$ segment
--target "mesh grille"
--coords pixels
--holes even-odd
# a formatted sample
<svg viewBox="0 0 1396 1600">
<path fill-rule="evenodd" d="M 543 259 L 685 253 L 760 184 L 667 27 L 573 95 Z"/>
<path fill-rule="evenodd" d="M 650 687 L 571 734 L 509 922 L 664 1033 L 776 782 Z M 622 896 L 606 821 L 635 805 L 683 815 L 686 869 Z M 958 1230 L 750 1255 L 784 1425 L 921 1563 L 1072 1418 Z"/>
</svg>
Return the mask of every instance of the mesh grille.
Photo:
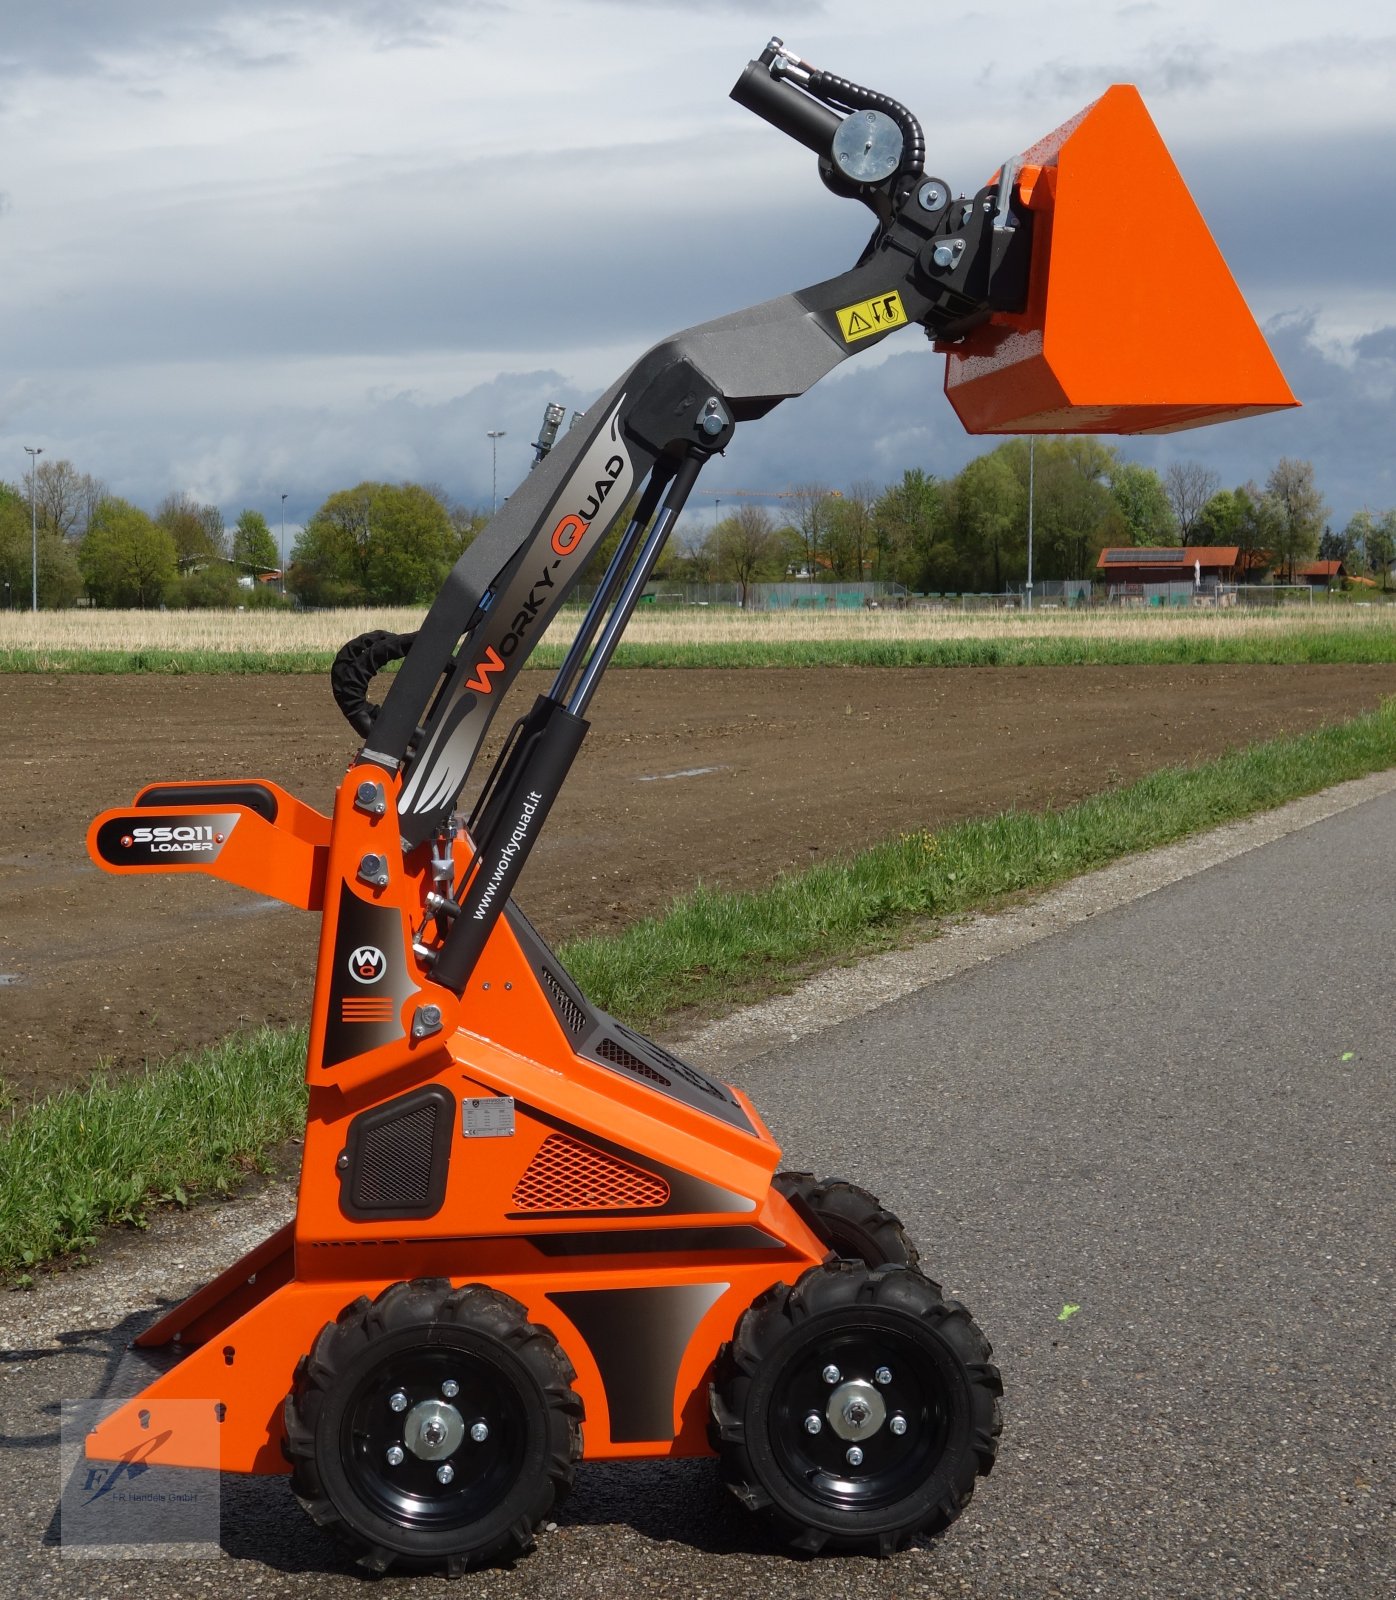
<svg viewBox="0 0 1396 1600">
<path fill-rule="evenodd" d="M 554 974 L 544 966 L 540 970 L 545 987 L 564 1026 L 576 1037 L 584 1031 L 586 1024 L 585 1015 Z"/>
<path fill-rule="evenodd" d="M 669 1198 L 669 1186 L 663 1179 L 564 1135 L 552 1134 L 545 1141 L 514 1188 L 512 1199 L 515 1210 L 528 1212 L 631 1209 L 662 1206 Z"/>
<path fill-rule="evenodd" d="M 668 1067 L 678 1076 L 700 1091 L 724 1101 L 729 1100 L 726 1091 L 696 1069 L 653 1041 L 641 1038 L 625 1029 L 627 1035 L 639 1043 Z"/>
<path fill-rule="evenodd" d="M 428 1203 L 432 1191 L 434 1132 L 439 1107 L 430 1102 L 365 1131 L 354 1175 L 351 1198 L 354 1205 L 365 1210 L 419 1206 Z"/>
<path fill-rule="evenodd" d="M 670 1087 L 671 1080 L 656 1069 L 610 1038 L 603 1038 L 596 1046 L 596 1053 L 612 1064 L 623 1068 L 664 1087 Z"/>
</svg>

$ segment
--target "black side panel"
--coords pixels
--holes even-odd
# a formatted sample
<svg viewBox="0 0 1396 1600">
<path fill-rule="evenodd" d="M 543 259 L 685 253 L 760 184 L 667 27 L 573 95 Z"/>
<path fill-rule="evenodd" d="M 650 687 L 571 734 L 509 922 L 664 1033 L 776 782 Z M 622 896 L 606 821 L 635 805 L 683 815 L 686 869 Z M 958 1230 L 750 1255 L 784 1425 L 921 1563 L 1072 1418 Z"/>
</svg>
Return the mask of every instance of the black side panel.
<svg viewBox="0 0 1396 1600">
<path fill-rule="evenodd" d="M 613 1442 L 669 1440 L 675 1436 L 676 1384 L 680 1362 L 701 1319 L 728 1287 L 728 1283 L 702 1283 L 667 1287 L 565 1292 L 548 1296 L 576 1326 L 597 1360 L 606 1394 Z"/>
<path fill-rule="evenodd" d="M 264 786 L 253 782 L 227 782 L 203 784 L 175 784 L 153 787 L 141 795 L 135 805 L 141 808 L 199 805 L 240 806 L 259 814 L 270 823 L 274 823 L 279 812 L 275 795 Z"/>
<path fill-rule="evenodd" d="M 414 1219 L 436 1215 L 444 1202 L 457 1103 L 447 1089 L 433 1084 L 360 1114 L 350 1122 L 344 1165 L 339 1169 L 341 1210 L 352 1220 Z"/>
<path fill-rule="evenodd" d="M 532 1235 L 529 1243 L 548 1257 L 602 1256 L 691 1252 L 720 1252 L 727 1254 L 756 1250 L 784 1249 L 783 1241 L 759 1228 L 748 1226 L 649 1228 Z"/>
<path fill-rule="evenodd" d="M 574 1050 L 583 1057 L 750 1133 L 755 1131 L 748 1116 L 728 1088 L 649 1039 L 594 1008 L 585 999 L 557 958 L 512 900 L 506 909 L 506 917 Z"/>
</svg>

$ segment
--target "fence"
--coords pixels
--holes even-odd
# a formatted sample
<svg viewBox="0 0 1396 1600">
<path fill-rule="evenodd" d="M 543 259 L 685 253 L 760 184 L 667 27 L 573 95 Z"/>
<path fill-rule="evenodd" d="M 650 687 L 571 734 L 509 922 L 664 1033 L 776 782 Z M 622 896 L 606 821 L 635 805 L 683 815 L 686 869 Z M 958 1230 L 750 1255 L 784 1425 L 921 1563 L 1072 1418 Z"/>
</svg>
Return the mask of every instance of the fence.
<svg viewBox="0 0 1396 1600">
<path fill-rule="evenodd" d="M 1235 597 L 1229 602 L 1240 606 L 1263 607 L 1277 607 L 1285 604 L 1313 606 L 1316 589 L 1307 585 L 1236 585 L 1225 587 L 1223 592 Z M 1319 589 L 1318 594 L 1326 596 L 1326 590 Z"/>
<path fill-rule="evenodd" d="M 903 586 L 886 582 L 841 583 L 835 582 L 790 581 L 786 582 L 754 582 L 746 585 L 745 604 L 747 611 L 809 611 L 824 612 L 889 607 L 899 604 L 908 594 Z M 742 607 L 743 587 L 735 583 L 687 583 L 656 580 L 649 585 L 643 598 L 645 606 L 672 607 Z M 595 592 L 595 585 L 580 586 L 569 599 L 570 606 L 586 606 Z"/>
</svg>

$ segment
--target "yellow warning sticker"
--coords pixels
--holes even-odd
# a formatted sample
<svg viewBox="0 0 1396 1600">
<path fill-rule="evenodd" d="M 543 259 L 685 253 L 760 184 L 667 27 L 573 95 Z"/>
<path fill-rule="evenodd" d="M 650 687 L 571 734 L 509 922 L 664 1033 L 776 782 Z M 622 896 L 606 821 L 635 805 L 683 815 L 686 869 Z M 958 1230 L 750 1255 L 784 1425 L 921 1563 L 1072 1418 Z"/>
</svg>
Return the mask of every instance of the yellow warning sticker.
<svg viewBox="0 0 1396 1600">
<path fill-rule="evenodd" d="M 852 343 L 875 334 L 879 334 L 907 323 L 908 319 L 899 293 L 892 291 L 839 310 L 836 314 L 845 343 Z"/>
</svg>

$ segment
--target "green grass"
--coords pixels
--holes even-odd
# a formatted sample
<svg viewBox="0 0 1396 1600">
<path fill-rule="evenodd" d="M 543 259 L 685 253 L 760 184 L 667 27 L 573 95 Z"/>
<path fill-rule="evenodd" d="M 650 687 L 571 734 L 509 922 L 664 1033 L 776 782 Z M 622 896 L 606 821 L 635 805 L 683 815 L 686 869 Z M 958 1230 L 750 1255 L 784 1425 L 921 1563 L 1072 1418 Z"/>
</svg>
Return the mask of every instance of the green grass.
<svg viewBox="0 0 1396 1600">
<path fill-rule="evenodd" d="M 140 1075 L 110 1081 L 100 1076 L 86 1088 L 65 1091 L 24 1110 L 13 1108 L 0 1147 L 0 1278 L 23 1278 L 35 1266 L 62 1255 L 83 1252 L 104 1225 L 143 1224 L 152 1204 L 186 1205 L 195 1194 L 230 1193 L 249 1172 L 265 1166 L 269 1150 L 304 1124 L 304 1031 L 278 1032 L 267 1029 Z"/>
<path fill-rule="evenodd" d="M 622 643 L 613 664 L 623 668 L 667 669 L 861 667 L 1042 667 L 1097 665 L 1324 664 L 1396 663 L 1396 630 L 1336 622 L 1320 626 L 1230 635 L 1173 633 L 1152 637 L 1086 637 L 1069 635 L 1026 637 L 860 640 L 762 640 L 691 643 Z M 0 673 L 210 675 L 305 674 L 329 671 L 334 652 L 309 649 L 293 652 L 140 649 L 111 651 L 17 647 L 0 648 Z M 563 659 L 563 648 L 546 644 L 534 652 L 529 665 L 554 671 Z"/>
<path fill-rule="evenodd" d="M 1352 722 L 1256 746 L 1195 767 L 1169 769 L 1058 811 L 1013 813 L 892 840 L 851 858 L 782 877 L 767 889 L 740 894 L 700 889 L 674 902 L 669 912 L 614 935 L 575 941 L 561 953 L 594 1003 L 647 1027 L 688 1008 L 726 1006 L 777 990 L 811 969 L 888 946 L 935 919 L 962 914 L 1020 892 L 1040 890 L 1133 851 L 1154 847 L 1396 763 L 1396 699 Z M 136 1076 L 63 1093 L 28 1108 L 12 1107 L 0 1141 L 0 1274 L 14 1281 L 45 1261 L 85 1250 L 105 1224 L 141 1224 L 151 1206 L 227 1189 L 302 1124 L 304 1033 L 263 1033 Z"/>
<path fill-rule="evenodd" d="M 0 673 L 123 675 L 127 674 L 202 675 L 316 674 L 330 671 L 335 651 L 310 649 L 284 652 L 224 651 L 209 649 L 166 650 L 149 648 L 107 650 L 12 646 L 0 648 Z"/>
</svg>

